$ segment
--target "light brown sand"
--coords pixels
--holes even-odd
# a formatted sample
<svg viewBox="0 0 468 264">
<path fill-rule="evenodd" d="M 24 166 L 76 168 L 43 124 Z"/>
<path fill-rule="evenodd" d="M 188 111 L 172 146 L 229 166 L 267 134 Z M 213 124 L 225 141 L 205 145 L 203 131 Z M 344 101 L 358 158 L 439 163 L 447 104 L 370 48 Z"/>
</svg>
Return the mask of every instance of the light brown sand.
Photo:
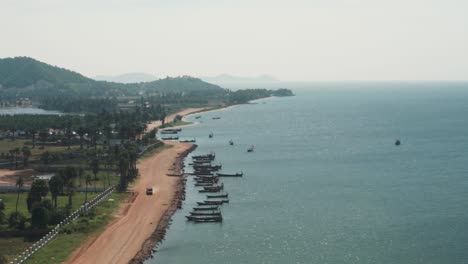
<svg viewBox="0 0 468 264">
<path fill-rule="evenodd" d="M 172 114 L 167 117 L 166 118 L 166 122 L 172 122 L 177 115 L 185 116 L 196 112 L 202 111 L 209 108 L 188 108 L 174 114 Z M 158 120 L 159 121 L 154 121 L 147 125 L 147 131 L 148 131 L 154 128 L 158 127 L 162 125 L 162 122 Z"/>
</svg>

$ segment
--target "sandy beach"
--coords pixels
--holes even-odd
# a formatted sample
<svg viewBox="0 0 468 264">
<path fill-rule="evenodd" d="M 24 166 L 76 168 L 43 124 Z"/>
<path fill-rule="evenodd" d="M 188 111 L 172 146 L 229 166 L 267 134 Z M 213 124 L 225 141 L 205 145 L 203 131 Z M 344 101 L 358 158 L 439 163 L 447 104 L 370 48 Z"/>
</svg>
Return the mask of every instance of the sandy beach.
<svg viewBox="0 0 468 264">
<path fill-rule="evenodd" d="M 92 242 L 79 248 L 72 256 L 68 263 L 79 264 L 98 263 L 102 264 L 127 263 L 140 251 L 144 242 L 154 231 L 174 197 L 174 191 L 178 178 L 166 176 L 172 163 L 176 158 L 178 154 L 190 148 L 191 144 L 172 142 L 166 142 L 173 146 L 147 159 L 142 160 L 138 165 L 140 176 L 132 191 L 136 192 L 136 197 L 125 215 L 122 216 L 116 220 L 102 233 Z M 145 188 L 152 186 L 155 193 L 151 196 L 145 195 Z"/>
<path fill-rule="evenodd" d="M 188 108 L 174 114 L 172 114 L 167 117 L 166 118 L 166 122 L 172 122 L 177 115 L 185 116 L 190 114 L 208 109 L 210 109 L 206 107 L 202 107 L 204 108 Z M 147 131 L 149 131 L 154 128 L 158 127 L 162 125 L 162 122 L 159 120 L 151 122 L 147 126 Z"/>
</svg>

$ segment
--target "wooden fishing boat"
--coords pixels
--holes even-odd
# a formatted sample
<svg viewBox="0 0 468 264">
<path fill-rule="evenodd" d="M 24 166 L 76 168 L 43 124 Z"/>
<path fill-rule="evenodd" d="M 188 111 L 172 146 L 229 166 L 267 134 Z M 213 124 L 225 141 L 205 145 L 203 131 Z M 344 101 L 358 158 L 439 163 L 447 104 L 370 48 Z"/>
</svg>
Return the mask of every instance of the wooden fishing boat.
<svg viewBox="0 0 468 264">
<path fill-rule="evenodd" d="M 211 160 L 207 161 L 194 161 L 191 163 L 188 164 L 192 166 L 197 165 L 202 165 L 206 166 L 211 165 Z"/>
<path fill-rule="evenodd" d="M 234 143 L 233 140 L 230 140 L 229 142 L 229 146 L 230 144 L 231 146 L 235 144 Z"/>
<path fill-rule="evenodd" d="M 195 119 L 200 119 L 202 117 L 200 116 L 196 116 Z"/>
<path fill-rule="evenodd" d="M 175 137 L 163 137 L 160 139 L 165 140 L 177 140 L 180 138 L 177 136 Z"/>
<path fill-rule="evenodd" d="M 211 206 L 207 207 L 194 207 L 193 210 L 198 211 L 214 211 L 219 210 L 219 207 L 217 206 Z"/>
<path fill-rule="evenodd" d="M 178 132 L 177 131 L 167 130 L 161 130 L 160 133 L 163 134 L 177 134 Z"/>
<path fill-rule="evenodd" d="M 219 180 L 219 178 L 214 178 L 210 179 L 196 179 L 196 183 L 208 183 L 213 184 L 218 182 Z"/>
<path fill-rule="evenodd" d="M 208 171 L 196 171 L 190 174 L 193 174 L 191 175 L 202 176 L 216 176 L 212 173 L 214 172 Z"/>
<path fill-rule="evenodd" d="M 212 171 L 217 171 L 221 169 L 222 167 L 222 165 L 213 165 L 209 164 L 205 165 L 206 164 L 200 165 L 201 164 L 196 164 L 194 165 L 193 166 L 194 170 L 201 170 L 201 171 L 205 170 Z"/>
<path fill-rule="evenodd" d="M 247 149 L 247 152 L 254 152 L 255 148 L 255 146 L 253 145 Z"/>
<path fill-rule="evenodd" d="M 187 143 L 193 143 L 197 141 L 194 139 L 190 139 L 192 140 L 181 140 L 178 142 Z"/>
<path fill-rule="evenodd" d="M 163 130 L 160 131 L 169 131 L 176 132 L 180 132 L 183 130 L 180 128 L 167 128 Z"/>
<path fill-rule="evenodd" d="M 209 138 L 213 138 L 213 133 L 210 133 L 209 136 Z"/>
<path fill-rule="evenodd" d="M 207 198 L 228 198 L 228 194 L 220 194 L 218 195 L 207 195 Z"/>
<path fill-rule="evenodd" d="M 201 187 L 212 186 L 216 183 L 210 182 L 202 182 L 198 183 L 199 182 L 195 183 L 196 188 L 197 187 Z"/>
<path fill-rule="evenodd" d="M 215 157 L 215 153 L 212 153 L 203 155 L 192 156 L 192 159 L 212 159 L 212 161 Z"/>
<path fill-rule="evenodd" d="M 234 174 L 220 173 L 216 173 L 217 176 L 222 177 L 241 177 L 243 176 L 243 172 L 239 172 Z"/>
<path fill-rule="evenodd" d="M 221 205 L 225 203 L 229 203 L 229 200 L 224 200 L 214 201 L 206 200 L 202 202 L 197 202 L 198 205 Z"/>
<path fill-rule="evenodd" d="M 224 185 L 222 182 L 221 185 L 210 187 L 204 187 L 204 190 L 210 190 L 217 189 L 221 190 L 224 189 Z"/>
<path fill-rule="evenodd" d="M 222 118 L 221 117 L 212 117 L 213 120 L 217 120 Z"/>
<path fill-rule="evenodd" d="M 197 191 L 200 193 L 214 193 L 219 192 L 222 190 L 220 189 L 204 189 L 202 190 Z"/>
<path fill-rule="evenodd" d="M 221 222 L 222 220 L 222 216 L 186 216 L 187 220 L 191 221 L 202 222 Z"/>
<path fill-rule="evenodd" d="M 193 222 L 196 223 L 206 223 L 223 222 L 222 217 L 218 216 L 213 216 L 213 217 L 208 219 L 198 218 L 193 218 L 192 220 L 188 220 Z"/>
<path fill-rule="evenodd" d="M 218 176 L 214 176 L 206 177 L 199 176 L 195 178 L 195 181 L 200 182 L 216 182 L 220 179 L 219 178 Z"/>
<path fill-rule="evenodd" d="M 220 216 L 221 214 L 221 212 L 191 212 L 189 213 L 193 216 Z"/>
</svg>

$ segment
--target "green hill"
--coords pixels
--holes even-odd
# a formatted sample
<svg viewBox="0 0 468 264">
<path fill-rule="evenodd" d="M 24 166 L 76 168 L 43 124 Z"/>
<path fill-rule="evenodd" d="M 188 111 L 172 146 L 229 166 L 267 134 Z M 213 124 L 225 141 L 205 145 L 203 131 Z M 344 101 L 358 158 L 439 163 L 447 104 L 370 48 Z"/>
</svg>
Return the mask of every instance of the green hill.
<svg viewBox="0 0 468 264">
<path fill-rule="evenodd" d="M 46 82 L 50 85 L 71 84 L 73 83 L 78 84 L 86 84 L 92 82 L 92 80 L 72 71 L 46 64 L 28 57 L 16 57 L 12 58 L 0 59 L 0 84 L 4 87 L 10 88 L 8 87 L 22 88 L 37 84 L 39 82 Z"/>
<path fill-rule="evenodd" d="M 191 94 L 196 93 L 207 93 L 222 94 L 227 91 L 218 86 L 207 83 L 199 79 L 185 76 L 184 77 L 168 78 L 145 83 L 126 84 L 102 81 L 96 81 L 80 74 L 69 70 L 47 64 L 27 57 L 10 58 L 0 59 L 0 95 L 3 100 L 12 100 L 19 97 L 28 97 L 38 101 L 44 98 L 60 96 L 99 97 L 111 97 L 134 96 L 142 95 L 142 92 L 151 94 L 158 93 L 187 93 Z"/>
</svg>

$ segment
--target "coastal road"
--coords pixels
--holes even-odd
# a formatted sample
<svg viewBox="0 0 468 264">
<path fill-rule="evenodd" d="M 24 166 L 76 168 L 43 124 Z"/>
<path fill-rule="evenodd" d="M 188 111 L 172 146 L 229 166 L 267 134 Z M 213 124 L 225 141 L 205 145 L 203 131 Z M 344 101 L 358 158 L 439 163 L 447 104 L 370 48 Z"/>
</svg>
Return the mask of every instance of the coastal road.
<svg viewBox="0 0 468 264">
<path fill-rule="evenodd" d="M 155 229 L 174 196 L 177 181 L 177 177 L 170 177 L 166 176 L 172 163 L 175 161 L 177 154 L 189 148 L 192 144 L 173 142 L 167 142 L 165 143 L 173 146 L 153 156 L 140 161 L 138 168 L 140 173 L 140 177 L 132 190 L 138 194 L 126 213 L 111 224 L 93 241 L 88 243 L 77 250 L 72 256 L 68 263 L 79 264 L 99 263 L 100 264 L 111 264 L 128 263 L 138 252 L 141 248 L 144 242 L 152 233 Z M 157 192 L 151 196 L 145 195 L 145 189 L 152 186 Z"/>
</svg>

